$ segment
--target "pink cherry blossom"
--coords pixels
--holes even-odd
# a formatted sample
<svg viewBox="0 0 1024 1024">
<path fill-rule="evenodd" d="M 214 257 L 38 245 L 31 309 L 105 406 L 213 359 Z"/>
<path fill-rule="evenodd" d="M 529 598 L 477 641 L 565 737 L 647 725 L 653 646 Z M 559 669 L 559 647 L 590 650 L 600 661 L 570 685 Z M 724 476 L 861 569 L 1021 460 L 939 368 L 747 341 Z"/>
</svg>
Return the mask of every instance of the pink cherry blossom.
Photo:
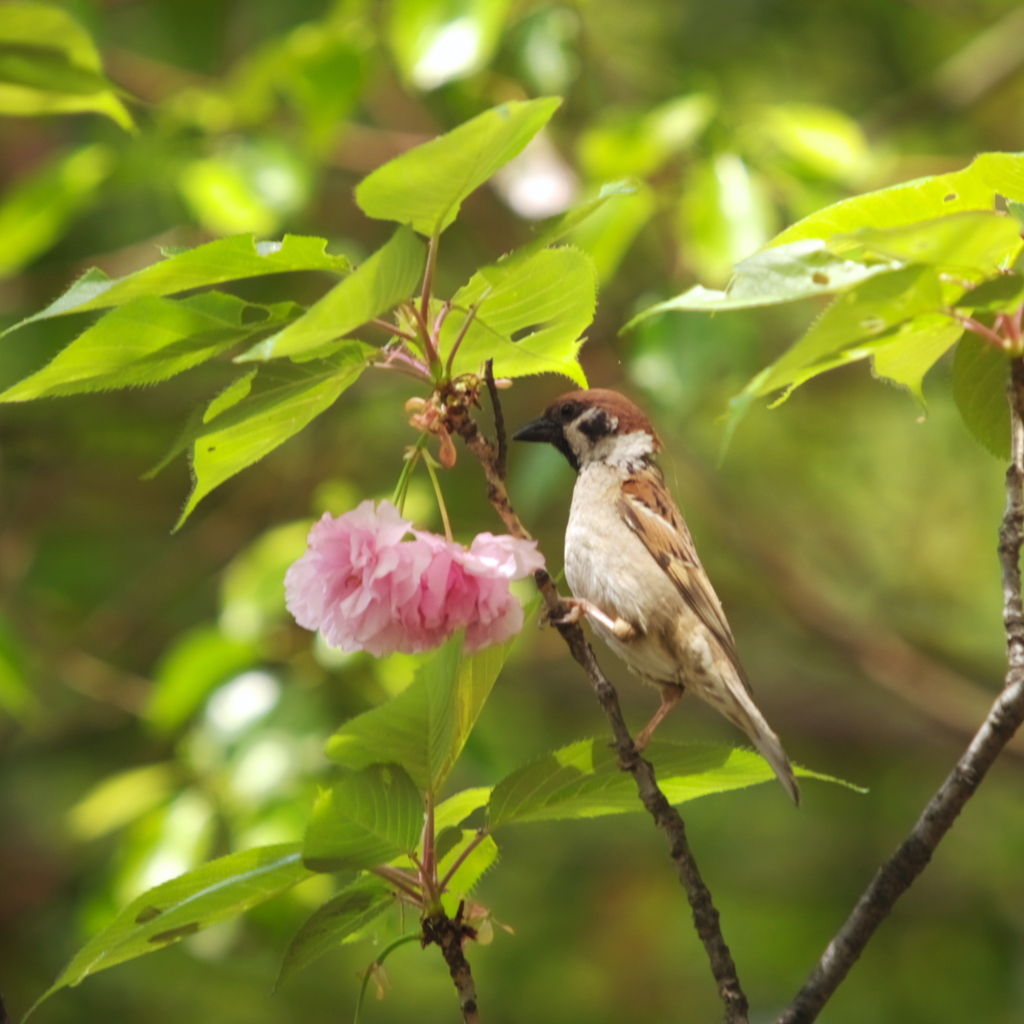
<svg viewBox="0 0 1024 1024">
<path fill-rule="evenodd" d="M 525 577 L 545 564 L 534 542 L 484 533 L 477 536 L 469 549 L 428 532 L 415 530 L 387 500 L 375 509 L 372 501 L 364 501 L 355 509 L 336 518 L 327 513 L 311 529 L 306 553 L 289 568 L 285 578 L 286 604 L 300 626 L 321 632 L 329 644 L 349 652 L 364 650 L 379 657 L 396 652 L 417 653 L 440 645 L 459 629 L 466 629 L 465 644 L 469 652 L 509 639 L 523 627 L 523 609 L 508 587 L 511 580 Z"/>
</svg>

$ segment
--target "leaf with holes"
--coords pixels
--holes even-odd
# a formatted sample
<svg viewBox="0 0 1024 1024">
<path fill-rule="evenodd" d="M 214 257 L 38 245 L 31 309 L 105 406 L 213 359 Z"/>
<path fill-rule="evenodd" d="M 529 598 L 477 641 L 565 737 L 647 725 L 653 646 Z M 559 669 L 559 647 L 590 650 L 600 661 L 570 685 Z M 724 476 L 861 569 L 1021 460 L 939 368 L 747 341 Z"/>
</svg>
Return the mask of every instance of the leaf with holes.
<svg viewBox="0 0 1024 1024">
<path fill-rule="evenodd" d="M 810 215 L 779 234 L 768 244 L 775 246 L 802 239 L 830 239 L 837 234 L 846 234 L 867 228 L 893 228 L 965 211 L 994 211 L 997 195 L 1016 202 L 1024 201 L 1024 154 L 985 153 L 977 156 L 967 168 L 956 172 L 917 179 L 841 201 Z"/>
<path fill-rule="evenodd" d="M 33 1009 L 63 986 L 75 986 L 90 975 L 128 960 L 157 950 L 198 932 L 215 923 L 238 915 L 276 896 L 309 877 L 311 873 L 303 866 L 298 844 L 283 844 L 252 849 L 220 858 L 152 889 L 137 898 L 81 949 L 46 993 L 38 1000 Z"/>
<path fill-rule="evenodd" d="M 782 388 L 793 387 L 842 362 L 869 354 L 871 349 L 850 352 L 859 342 L 872 341 L 889 330 L 918 315 L 940 311 L 943 307 L 943 291 L 935 268 L 914 266 L 875 277 L 840 295 L 797 343 L 745 389 L 755 395 L 764 395 Z"/>
<path fill-rule="evenodd" d="M 389 242 L 365 261 L 297 319 L 238 360 L 266 359 L 305 354 L 347 334 L 371 320 L 391 311 L 396 305 L 412 296 L 421 278 L 426 255 L 423 243 L 406 227 L 398 230 Z"/>
<path fill-rule="evenodd" d="M 282 242 L 268 241 L 256 243 L 252 235 L 241 235 L 216 240 L 195 248 L 167 254 L 165 259 L 124 277 L 113 280 L 96 268 L 89 270 L 56 300 L 44 309 L 7 329 L 0 337 L 25 325 L 39 320 L 122 305 L 134 299 L 149 296 L 162 296 L 236 280 L 295 271 L 322 271 L 337 275 L 346 274 L 351 267 L 346 257 L 327 254 L 325 238 L 286 235 Z"/>
<path fill-rule="evenodd" d="M 316 802 L 303 844 L 303 860 L 312 871 L 330 872 L 369 868 L 415 851 L 423 825 L 423 799 L 417 786 L 403 768 L 395 764 L 376 764 L 357 772 L 346 772 L 329 790 L 321 792 Z"/>
<path fill-rule="evenodd" d="M 995 212 L 966 212 L 887 229 L 863 229 L 848 236 L 835 236 L 830 245 L 840 253 L 849 249 L 905 264 L 925 263 L 972 276 L 979 281 L 1008 269 L 1021 250 L 1022 244 L 1019 224 L 1012 218 Z"/>
<path fill-rule="evenodd" d="M 586 387 L 586 379 L 577 359 L 585 330 L 593 320 L 596 303 L 596 277 L 591 259 L 572 246 L 542 250 L 524 262 L 499 263 L 479 271 L 452 299 L 453 308 L 441 331 L 441 358 L 448 358 L 454 349 L 452 374 L 479 373 L 487 359 L 494 359 L 494 376 L 509 378 L 542 373 L 559 373 Z M 456 351 L 457 339 L 465 327 L 465 334 Z M 466 322 L 475 307 L 476 312 L 467 328 Z"/>
<path fill-rule="evenodd" d="M 298 308 L 292 302 L 260 307 L 216 290 L 180 300 L 149 296 L 136 298 L 107 314 L 65 348 L 48 365 L 0 394 L 1 402 L 20 402 L 40 398 L 144 385 L 163 381 L 211 358 L 258 332 L 295 317 Z"/>
<path fill-rule="evenodd" d="M 714 290 L 698 285 L 675 297 L 644 310 L 627 323 L 624 329 L 628 329 L 651 315 L 674 310 L 713 312 L 775 304 L 842 291 L 878 275 L 899 268 L 899 262 L 880 258 L 857 260 L 835 255 L 822 240 L 810 239 L 766 249 L 736 264 L 733 276 L 725 290 Z"/>
</svg>

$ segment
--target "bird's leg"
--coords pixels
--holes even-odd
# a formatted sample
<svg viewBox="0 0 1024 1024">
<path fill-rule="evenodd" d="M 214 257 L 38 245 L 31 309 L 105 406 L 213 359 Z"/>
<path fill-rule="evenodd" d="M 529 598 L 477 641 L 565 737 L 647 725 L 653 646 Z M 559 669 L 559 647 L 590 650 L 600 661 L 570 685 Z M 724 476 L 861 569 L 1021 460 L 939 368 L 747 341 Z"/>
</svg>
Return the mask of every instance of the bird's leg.
<svg viewBox="0 0 1024 1024">
<path fill-rule="evenodd" d="M 584 614 L 609 629 L 617 639 L 624 641 L 634 639 L 637 635 L 637 630 L 630 623 L 619 617 L 613 619 L 592 603 L 583 599 L 573 597 L 564 599 L 563 604 L 569 608 L 568 612 L 560 618 L 551 620 L 554 625 L 567 625 L 577 622 Z"/>
<path fill-rule="evenodd" d="M 635 749 L 640 752 L 647 744 L 656 728 L 683 696 L 684 687 L 673 684 L 661 684 L 662 702 L 658 709 L 648 724 L 634 740 Z"/>
</svg>

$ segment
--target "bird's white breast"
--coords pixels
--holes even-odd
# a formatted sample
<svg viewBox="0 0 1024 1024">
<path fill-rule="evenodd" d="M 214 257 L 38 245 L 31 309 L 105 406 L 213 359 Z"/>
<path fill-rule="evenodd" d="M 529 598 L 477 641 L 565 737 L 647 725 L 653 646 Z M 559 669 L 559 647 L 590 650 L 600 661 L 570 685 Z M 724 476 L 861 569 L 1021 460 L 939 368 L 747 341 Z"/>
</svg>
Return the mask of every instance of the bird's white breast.
<svg viewBox="0 0 1024 1024">
<path fill-rule="evenodd" d="M 653 618 L 672 619 L 680 612 L 681 598 L 676 587 L 655 561 L 643 543 L 621 517 L 618 507 L 624 470 L 599 462 L 584 467 L 577 478 L 565 537 L 565 568 L 567 580 L 574 595 L 597 606 L 612 619 L 620 617 L 646 635 L 655 632 L 657 625 Z M 671 681 L 678 677 L 679 665 L 653 636 L 621 642 L 598 622 L 592 622 L 594 628 L 619 656 L 638 672 L 652 679 Z"/>
</svg>

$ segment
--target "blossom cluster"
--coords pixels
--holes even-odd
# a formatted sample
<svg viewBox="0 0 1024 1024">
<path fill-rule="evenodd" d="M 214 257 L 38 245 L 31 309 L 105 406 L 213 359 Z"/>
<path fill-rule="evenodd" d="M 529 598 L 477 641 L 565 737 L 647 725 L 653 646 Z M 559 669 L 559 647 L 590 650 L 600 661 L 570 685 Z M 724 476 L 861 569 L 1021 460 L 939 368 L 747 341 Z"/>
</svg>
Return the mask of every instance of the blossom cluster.
<svg viewBox="0 0 1024 1024">
<path fill-rule="evenodd" d="M 380 657 L 396 652 L 415 653 L 437 647 L 457 631 L 464 628 L 466 649 L 471 652 L 509 639 L 523 627 L 523 609 L 508 587 L 511 580 L 525 577 L 545 564 L 534 542 L 482 532 L 468 548 L 426 531 L 415 530 L 390 502 L 382 501 L 378 510 L 370 500 L 336 518 L 327 513 L 311 529 L 306 553 L 288 569 L 285 580 L 287 607 L 301 626 L 321 632 L 329 644 L 348 652 L 363 650 Z"/>
</svg>

